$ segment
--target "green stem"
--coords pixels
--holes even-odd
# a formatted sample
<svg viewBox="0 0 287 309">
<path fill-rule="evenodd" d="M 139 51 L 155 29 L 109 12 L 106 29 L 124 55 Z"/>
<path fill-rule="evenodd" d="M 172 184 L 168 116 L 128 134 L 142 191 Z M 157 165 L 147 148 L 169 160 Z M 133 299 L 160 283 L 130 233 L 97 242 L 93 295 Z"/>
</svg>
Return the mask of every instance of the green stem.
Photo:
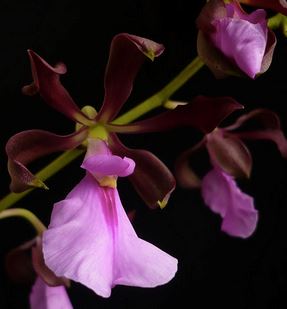
<svg viewBox="0 0 287 309">
<path fill-rule="evenodd" d="M 1 219 L 18 216 L 16 217 L 22 217 L 31 223 L 31 224 L 35 229 L 37 233 L 37 234 L 41 235 L 46 229 L 46 227 L 44 225 L 33 213 L 26 209 L 20 208 L 14 208 L 16 209 L 11 209 L 2 211 L 0 214 L 0 219 Z"/>
<path fill-rule="evenodd" d="M 285 37 L 287 36 L 287 17 L 284 15 L 280 13 L 277 14 L 268 19 L 268 27 L 273 30 L 279 29 L 280 27 Z"/>
<path fill-rule="evenodd" d="M 55 174 L 75 159 L 81 155 L 84 151 L 85 150 L 79 149 L 74 149 L 65 152 L 58 157 L 49 164 L 39 172 L 36 175 L 36 177 L 44 181 Z M 31 188 L 21 193 L 11 193 L 4 197 L 0 202 L 0 211 L 3 211 L 5 209 L 10 207 L 25 196 L 31 192 L 35 188 Z"/>
<path fill-rule="evenodd" d="M 268 19 L 268 26 L 269 28 L 274 30 L 275 29 L 279 28 L 282 20 L 282 15 L 279 13 L 273 16 Z"/>
<path fill-rule="evenodd" d="M 132 109 L 116 119 L 111 123 L 119 125 L 126 124 L 133 121 L 148 112 L 158 107 L 162 106 L 169 97 L 174 93 L 185 83 L 194 75 L 201 69 L 204 64 L 200 58 L 197 57 L 188 65 L 171 81 L 162 89 L 158 92 Z"/>
</svg>

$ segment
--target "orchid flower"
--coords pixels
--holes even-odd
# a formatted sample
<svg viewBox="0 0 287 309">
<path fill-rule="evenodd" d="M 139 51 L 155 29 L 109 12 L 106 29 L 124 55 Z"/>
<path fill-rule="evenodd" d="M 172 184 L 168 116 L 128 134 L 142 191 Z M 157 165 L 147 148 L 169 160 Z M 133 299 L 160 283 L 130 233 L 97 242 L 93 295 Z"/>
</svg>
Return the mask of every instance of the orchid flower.
<svg viewBox="0 0 287 309">
<path fill-rule="evenodd" d="M 136 234 L 121 203 L 116 186 L 117 176 L 125 177 L 132 173 L 135 167 L 134 161 L 128 158 L 122 158 L 112 154 L 105 141 L 97 139 L 88 139 L 88 150 L 82 166 L 86 171 L 86 175 L 81 181 L 68 195 L 64 200 L 54 204 L 50 225 L 43 235 L 43 252 L 46 265 L 58 276 L 62 276 L 84 284 L 102 297 L 110 297 L 111 289 L 116 285 L 123 285 L 143 287 L 153 287 L 164 284 L 173 278 L 177 270 L 177 260 L 153 245 L 139 238 Z"/>
<path fill-rule="evenodd" d="M 146 56 L 152 60 L 163 52 L 164 48 L 161 44 L 133 35 L 123 33 L 115 36 L 112 41 L 109 58 L 105 74 L 105 92 L 103 104 L 98 113 L 93 107 L 87 106 L 80 110 L 60 81 L 60 75 L 66 73 L 66 66 L 61 63 L 53 67 L 33 51 L 29 50 L 33 79 L 32 84 L 24 87 L 22 92 L 32 95 L 38 92 L 48 104 L 72 120 L 76 122 L 77 126 L 76 132 L 65 136 L 61 136 L 42 130 L 30 130 L 21 132 L 10 138 L 6 146 L 6 151 L 9 159 L 8 168 L 12 180 L 10 187 L 13 192 L 21 192 L 33 186 L 47 188 L 43 181 L 31 173 L 26 166 L 34 160 L 53 152 L 63 151 L 76 148 L 80 145 L 85 145 L 88 138 L 100 138 L 106 140 L 114 155 L 129 156 L 136 164 L 135 171 L 129 178 L 138 193 L 148 206 L 154 208 L 159 206 L 164 207 L 175 186 L 175 179 L 167 167 L 155 156 L 146 150 L 130 149 L 124 146 L 115 133 L 138 133 L 153 132 L 171 129 L 180 126 L 192 126 L 206 133 L 212 131 L 224 117 L 236 109 L 243 107 L 229 97 L 218 98 L 209 98 L 201 96 L 196 97 L 190 104 L 165 112 L 146 120 L 121 125 L 113 123 L 121 108 L 130 95 L 135 77 Z"/>
<path fill-rule="evenodd" d="M 263 9 L 259 9 L 249 14 L 242 9 L 238 1 L 233 0 L 226 4 L 223 0 L 209 0 L 203 8 L 197 20 L 197 25 L 199 29 L 198 38 L 198 54 L 206 64 L 214 73 L 216 77 L 221 78 L 229 74 L 238 75 L 244 74 L 253 79 L 259 74 L 261 74 L 267 70 L 271 64 L 273 53 L 276 43 L 276 38 L 273 32 L 267 26 L 266 14 Z"/>
<path fill-rule="evenodd" d="M 277 146 L 282 156 L 287 159 L 287 142 L 281 129 L 280 121 L 277 115 L 273 112 L 267 109 L 257 109 L 238 118 L 233 125 L 222 128 L 217 128 L 212 132 L 208 134 L 196 145 L 192 148 L 184 152 L 179 158 L 176 165 L 176 169 L 178 181 L 183 187 L 190 188 L 201 188 L 201 192 L 205 203 L 212 211 L 219 214 L 223 218 L 221 229 L 230 235 L 245 238 L 251 236 L 256 227 L 258 219 L 258 213 L 254 206 L 253 198 L 244 193 L 237 187 L 234 179 L 242 176 L 249 177 L 252 169 L 252 158 L 248 149 L 243 140 L 269 140 L 274 142 Z M 189 160 L 190 156 L 203 147 L 207 149 L 213 169 L 205 175 L 201 181 L 189 166 Z M 244 130 L 240 127 L 246 126 L 251 124 L 259 129 L 252 130 Z"/>
<path fill-rule="evenodd" d="M 69 286 L 69 281 L 65 278 L 56 277 L 50 269 L 45 265 L 42 250 L 41 237 L 36 237 L 36 238 L 23 244 L 9 252 L 6 257 L 6 270 L 8 275 L 13 281 L 20 282 L 29 282 L 34 281 L 30 295 L 30 309 L 71 309 L 73 308 L 66 291 L 65 286 Z M 32 251 L 32 260 L 29 253 Z"/>
</svg>

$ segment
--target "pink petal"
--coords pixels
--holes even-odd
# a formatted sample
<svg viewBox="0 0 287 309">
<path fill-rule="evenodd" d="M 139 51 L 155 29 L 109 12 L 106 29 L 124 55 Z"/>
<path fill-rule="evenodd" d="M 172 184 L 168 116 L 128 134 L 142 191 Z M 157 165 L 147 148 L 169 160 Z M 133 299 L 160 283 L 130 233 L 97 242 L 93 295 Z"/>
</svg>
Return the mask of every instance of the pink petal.
<svg viewBox="0 0 287 309">
<path fill-rule="evenodd" d="M 40 277 L 37 278 L 31 292 L 30 297 L 30 308 L 33 309 L 71 309 L 73 308 L 66 291 L 63 286 L 54 287 L 50 287 L 44 283 Z"/>
<path fill-rule="evenodd" d="M 223 219 L 221 230 L 230 235 L 245 238 L 249 237 L 255 231 L 258 219 L 258 213 L 253 204 L 253 198 L 241 191 L 237 186 L 233 178 L 219 169 L 215 168 L 206 174 L 202 181 L 202 195 L 205 203 L 212 211 L 219 214 Z"/>
<path fill-rule="evenodd" d="M 84 141 L 88 134 L 88 131 L 85 127 L 80 130 L 72 134 L 64 136 L 57 135 L 44 130 L 30 130 L 21 132 L 11 137 L 6 144 L 6 152 L 9 159 L 8 164 L 8 168 L 11 179 L 10 189 L 14 192 L 21 192 L 33 186 L 46 188 L 45 184 L 27 169 L 26 165 L 41 157 L 51 153 L 72 149 L 77 147 Z"/>
<path fill-rule="evenodd" d="M 97 155 L 88 158 L 82 163 L 81 167 L 87 170 L 92 174 L 96 173 L 102 175 L 120 176 L 123 177 L 132 174 L 135 167 L 134 161 L 128 158 L 122 158 L 118 156 L 112 155 L 109 156 L 105 155 Z"/>
<path fill-rule="evenodd" d="M 126 155 L 134 160 L 135 164 L 135 168 L 134 173 L 129 176 L 129 179 L 140 196 L 150 208 L 164 207 L 167 203 L 171 194 L 175 188 L 175 180 L 173 175 L 165 164 L 149 151 L 138 149 L 131 149 L 124 146 L 120 141 L 115 134 L 110 134 L 110 146 L 115 154 L 122 156 Z"/>
<path fill-rule="evenodd" d="M 65 66 L 62 64 L 55 67 L 50 66 L 49 64 L 32 50 L 28 50 L 29 57 L 30 57 L 32 73 L 34 81 L 33 80 L 32 86 L 24 87 L 23 91 L 24 93 L 33 94 L 37 90 L 46 102 L 51 106 L 71 119 L 77 122 L 84 124 L 90 124 L 91 122 L 81 111 L 75 103 L 67 91 L 63 86 L 60 81 L 60 74 L 64 74 L 66 70 Z"/>
<path fill-rule="evenodd" d="M 197 20 L 197 25 L 199 29 L 197 47 L 199 55 L 206 64 L 213 72 L 217 78 L 223 78 L 229 75 L 241 76 L 243 72 L 253 79 L 257 74 L 261 74 L 267 70 L 271 63 L 276 42 L 275 34 L 267 28 L 266 14 L 265 11 L 260 9 L 248 14 L 242 9 L 237 1 L 233 1 L 229 4 L 225 4 L 222 0 L 210 0 L 203 8 Z"/>
<path fill-rule="evenodd" d="M 117 176 L 124 177 L 129 175 L 133 173 L 135 167 L 135 163 L 133 160 L 126 157 L 122 158 L 118 156 L 112 155 L 106 143 L 102 140 L 89 138 L 88 143 L 88 148 L 86 156 L 83 163 L 82 163 L 81 167 L 87 170 L 92 174 L 99 176 L 97 177 L 110 176 Z"/>
<path fill-rule="evenodd" d="M 118 113 L 123 104 L 126 102 L 132 90 L 134 79 L 146 57 L 153 58 L 158 56 L 162 53 L 164 49 L 163 45 L 157 43 L 150 40 L 125 33 L 121 33 L 114 37 L 111 44 L 109 58 L 105 74 L 105 96 L 103 104 L 96 119 L 107 122 L 113 119 Z"/>
<path fill-rule="evenodd" d="M 233 75 L 238 77 L 242 77 L 243 75 L 242 71 L 233 63 L 220 51 L 214 47 L 214 45 L 202 31 L 198 31 L 197 46 L 198 55 L 209 68 L 217 79 L 221 79 L 230 76 L 228 75 Z"/>
<path fill-rule="evenodd" d="M 249 14 L 246 13 L 242 8 L 239 3 L 234 1 L 234 2 L 225 5 L 227 13 L 227 17 L 242 19 L 250 22 L 255 24 L 258 23 L 264 22 L 266 18 L 266 13 L 263 9 L 259 9 L 254 11 Z"/>
<path fill-rule="evenodd" d="M 265 22 L 264 30 L 261 24 L 254 24 L 242 19 L 226 18 L 216 21 L 216 31 L 211 35 L 211 39 L 215 46 L 227 57 L 238 65 L 238 67 L 250 77 L 255 78 L 256 74 L 260 73 L 267 42 L 267 26 Z"/>
<path fill-rule="evenodd" d="M 116 189 L 100 187 L 89 173 L 69 194 L 65 200 L 55 204 L 52 214 L 51 222 L 48 229 L 43 236 L 43 247 L 45 262 L 58 276 L 64 276 L 87 286 L 99 295 L 106 297 L 110 296 L 112 287 L 118 284 L 143 287 L 154 287 L 168 282 L 173 278 L 177 269 L 177 260 L 151 244 L 137 237 L 135 232 L 123 208 Z"/>
</svg>

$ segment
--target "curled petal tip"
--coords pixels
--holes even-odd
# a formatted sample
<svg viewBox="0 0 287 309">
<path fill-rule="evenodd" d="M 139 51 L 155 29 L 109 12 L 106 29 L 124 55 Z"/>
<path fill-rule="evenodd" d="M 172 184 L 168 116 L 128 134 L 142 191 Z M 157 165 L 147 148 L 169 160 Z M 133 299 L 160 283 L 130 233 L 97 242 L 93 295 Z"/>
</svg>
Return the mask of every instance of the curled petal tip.
<svg viewBox="0 0 287 309">
<path fill-rule="evenodd" d="M 171 192 L 165 196 L 161 201 L 157 201 L 158 206 L 159 204 L 160 209 L 164 209 L 166 207 L 170 197 L 171 193 Z"/>
<path fill-rule="evenodd" d="M 39 179 L 40 178 L 36 178 L 34 179 L 27 184 L 30 186 L 40 188 L 47 190 L 49 190 L 49 189 L 44 182 Z"/>
<path fill-rule="evenodd" d="M 105 78 L 105 95 L 103 104 L 97 116 L 97 120 L 101 120 L 103 122 L 107 122 L 113 119 L 118 113 L 123 104 L 124 104 L 130 95 L 136 75 L 147 57 L 152 60 L 159 56 L 164 50 L 163 45 L 157 43 L 148 39 L 125 33 L 120 33 L 113 38 L 111 45 L 109 59 L 106 67 Z"/>
<path fill-rule="evenodd" d="M 24 95 L 33 96 L 33 95 L 37 94 L 39 89 L 38 88 L 33 81 L 31 84 L 27 85 L 22 87 L 22 92 Z"/>
<path fill-rule="evenodd" d="M 179 106 L 183 106 L 188 104 L 188 102 L 184 102 L 176 101 L 175 101 L 170 100 L 166 101 L 163 105 L 164 108 L 172 110 L 178 107 Z"/>
<path fill-rule="evenodd" d="M 143 52 L 147 58 L 148 58 L 152 61 L 154 61 L 155 57 L 156 57 L 154 51 L 152 50 L 148 50 Z"/>
</svg>

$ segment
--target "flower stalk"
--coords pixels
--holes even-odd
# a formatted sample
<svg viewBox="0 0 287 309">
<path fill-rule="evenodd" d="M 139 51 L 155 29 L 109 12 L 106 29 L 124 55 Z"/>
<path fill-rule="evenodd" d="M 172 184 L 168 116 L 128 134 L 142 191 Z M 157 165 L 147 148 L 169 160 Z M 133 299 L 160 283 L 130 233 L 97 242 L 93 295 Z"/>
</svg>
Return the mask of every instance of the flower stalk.
<svg viewBox="0 0 287 309">
<path fill-rule="evenodd" d="M 0 220 L 5 218 L 14 217 L 21 217 L 27 220 L 35 229 L 38 235 L 41 235 L 46 229 L 46 227 L 44 225 L 33 213 L 26 209 L 18 208 L 13 208 L 15 209 L 11 209 L 3 211 L 0 214 Z"/>
</svg>

